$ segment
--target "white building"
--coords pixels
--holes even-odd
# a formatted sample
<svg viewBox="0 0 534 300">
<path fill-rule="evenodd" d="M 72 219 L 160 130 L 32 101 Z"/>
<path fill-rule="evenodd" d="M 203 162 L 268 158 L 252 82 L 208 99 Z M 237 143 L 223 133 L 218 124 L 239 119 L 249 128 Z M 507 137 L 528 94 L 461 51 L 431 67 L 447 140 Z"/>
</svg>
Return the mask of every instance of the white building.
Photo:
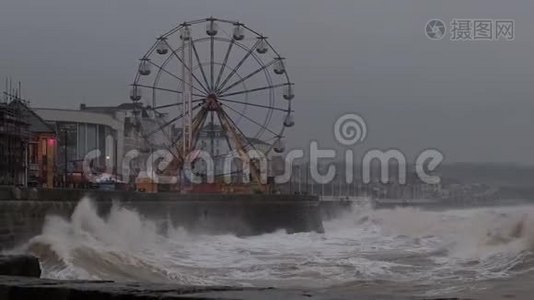
<svg viewBox="0 0 534 300">
<path fill-rule="evenodd" d="M 159 128 L 157 117 L 164 118 L 164 116 L 155 116 L 153 111 L 132 103 L 126 103 L 118 106 L 109 106 L 89 107 L 84 104 L 80 105 L 80 110 L 75 110 L 44 108 L 38 108 L 34 111 L 46 121 L 55 126 L 58 134 L 58 168 L 64 171 L 65 157 L 67 162 L 67 169 L 69 173 L 83 173 L 83 160 L 96 150 L 100 150 L 100 157 L 91 160 L 91 169 L 95 171 L 106 172 L 123 176 L 123 158 L 133 151 L 137 152 L 136 159 L 131 161 L 131 174 L 145 169 L 146 159 L 152 150 L 165 142 L 165 134 L 170 134 L 171 129 L 164 133 Z M 154 131 L 152 135 L 144 136 L 141 132 Z"/>
</svg>

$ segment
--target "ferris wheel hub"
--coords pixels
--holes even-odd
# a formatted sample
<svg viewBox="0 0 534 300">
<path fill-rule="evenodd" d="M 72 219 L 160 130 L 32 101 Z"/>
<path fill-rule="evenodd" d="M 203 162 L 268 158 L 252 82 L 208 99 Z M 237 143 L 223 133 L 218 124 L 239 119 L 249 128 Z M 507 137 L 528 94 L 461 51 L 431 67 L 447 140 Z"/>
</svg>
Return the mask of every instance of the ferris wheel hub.
<svg viewBox="0 0 534 300">
<path fill-rule="evenodd" d="M 207 110 L 211 111 L 215 111 L 219 109 L 220 108 L 220 104 L 218 100 L 218 96 L 217 95 L 212 93 L 213 94 L 209 94 L 205 100 L 206 105 L 205 106 Z"/>
</svg>

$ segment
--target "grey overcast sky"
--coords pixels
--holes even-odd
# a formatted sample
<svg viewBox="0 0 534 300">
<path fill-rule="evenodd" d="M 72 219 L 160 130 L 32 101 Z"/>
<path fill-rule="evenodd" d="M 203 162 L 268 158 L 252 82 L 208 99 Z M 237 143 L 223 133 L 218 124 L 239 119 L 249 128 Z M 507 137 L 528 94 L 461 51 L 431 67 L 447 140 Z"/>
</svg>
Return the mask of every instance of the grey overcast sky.
<svg viewBox="0 0 534 300">
<path fill-rule="evenodd" d="M 292 79 L 297 83 L 294 103 L 297 125 L 288 132 L 288 146 L 293 147 L 305 145 L 311 140 L 319 140 L 322 147 L 335 145 L 332 130 L 336 117 L 348 112 L 358 113 L 366 119 L 369 129 L 367 141 L 354 150 L 362 152 L 369 148 L 397 148 L 406 152 L 409 158 L 425 148 L 438 148 L 444 153 L 448 162 L 460 161 L 534 163 L 534 1 L 479 0 L 475 1 L 383 0 L 350 1 L 330 0 L 244 0 L 240 1 L 170 0 L 0 0 L 0 77 L 9 76 L 24 83 L 24 97 L 29 97 L 34 107 L 57 107 L 76 108 L 83 102 L 92 105 L 108 105 L 128 102 L 128 87 L 136 71 L 137 61 L 152 44 L 157 36 L 181 22 L 211 16 L 239 20 L 265 33 L 288 60 L 288 66 Z M 425 24 L 431 18 L 439 18 L 448 23 L 454 18 L 515 19 L 515 41 L 498 41 L 454 42 L 447 37 L 440 41 L 428 40 L 424 33 Z"/>
</svg>

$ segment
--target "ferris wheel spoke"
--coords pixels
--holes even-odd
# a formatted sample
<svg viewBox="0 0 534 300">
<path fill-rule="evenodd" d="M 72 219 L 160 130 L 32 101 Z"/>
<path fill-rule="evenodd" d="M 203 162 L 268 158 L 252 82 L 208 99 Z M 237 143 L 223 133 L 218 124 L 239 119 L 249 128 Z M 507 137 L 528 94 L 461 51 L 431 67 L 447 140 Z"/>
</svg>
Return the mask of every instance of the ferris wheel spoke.
<svg viewBox="0 0 534 300">
<path fill-rule="evenodd" d="M 169 146 L 165 145 L 164 145 L 167 150 L 172 154 L 175 159 L 179 160 L 179 158 L 172 150 Z M 154 143 L 148 139 L 148 135 L 142 135 L 142 137 L 145 141 L 147 144 L 151 145 Z M 167 134 L 166 136 L 168 138 L 169 138 Z M 153 151 L 152 149 L 151 152 Z"/>
<path fill-rule="evenodd" d="M 205 83 L 209 90 L 210 87 L 201 61 L 196 47 L 194 42 L 192 38 L 191 40 L 191 45 L 194 52 L 195 57 L 199 65 L 200 71 Z"/>
<path fill-rule="evenodd" d="M 152 135 L 157 133 L 161 131 L 163 131 L 164 128 L 170 125 L 178 120 L 184 116 L 184 114 L 182 114 L 177 117 L 176 117 L 169 121 L 164 123 L 163 125 L 159 125 L 159 128 L 150 132 L 144 136 L 152 136 Z"/>
<path fill-rule="evenodd" d="M 220 113 L 227 119 L 231 122 L 230 127 L 231 128 L 233 127 L 234 131 L 230 131 L 234 134 L 234 138 L 237 142 L 237 146 L 239 147 L 238 151 L 243 161 L 249 160 L 250 158 L 249 154 L 245 152 L 245 147 L 243 143 L 248 145 L 253 150 L 258 151 L 254 145 L 246 136 L 236 124 L 233 120 L 224 110 L 220 110 Z M 261 183 L 261 167 L 256 164 L 258 163 L 252 160 L 249 165 L 251 173 L 250 173 L 254 179 L 257 183 Z M 239 141 L 239 137 L 243 139 L 243 141 Z M 236 132 L 236 128 L 240 132 L 238 133 Z"/>
<path fill-rule="evenodd" d="M 272 89 L 285 86 L 292 85 L 291 83 L 282 83 L 284 84 L 279 84 L 266 86 L 258 88 L 256 88 L 248 90 L 244 90 L 227 94 L 222 94 L 221 97 L 225 97 L 249 93 L 265 90 L 270 89 Z"/>
<path fill-rule="evenodd" d="M 158 109 L 167 108 L 175 106 L 180 106 L 184 104 L 180 102 L 176 102 L 178 103 L 174 103 L 165 105 L 155 106 L 151 108 L 154 109 Z M 197 103 L 201 101 L 203 101 L 206 99 L 198 99 L 190 101 L 193 103 Z"/>
<path fill-rule="evenodd" d="M 211 36 L 210 39 L 210 91 L 213 91 L 214 89 L 214 40 L 214 36 Z"/>
<path fill-rule="evenodd" d="M 255 124 L 261 128 L 273 134 L 274 135 L 278 135 L 278 134 L 274 132 L 267 127 L 263 124 L 261 124 L 255 120 L 249 117 L 245 114 L 244 114 L 233 108 L 229 105 L 227 105 L 223 106 L 228 108 L 242 117 Z"/>
<path fill-rule="evenodd" d="M 192 145 L 192 149 L 196 148 L 199 137 L 199 134 L 203 127 L 207 118 L 208 114 L 208 110 L 204 108 L 202 108 L 200 112 L 193 118 L 192 127 L 192 138 L 193 136 Z"/>
<path fill-rule="evenodd" d="M 239 69 L 244 63 L 253 53 L 259 44 L 261 42 L 257 41 L 249 50 L 247 53 L 236 66 L 232 71 L 224 80 L 221 85 L 217 87 L 218 92 L 219 91 L 222 90 L 231 78 L 236 74 Z"/>
<path fill-rule="evenodd" d="M 220 68 L 215 85 L 216 87 L 219 86 L 220 81 L 223 73 L 225 69 L 232 49 L 235 42 L 235 41 L 236 40 L 232 39 L 228 46 L 222 66 Z"/>
<path fill-rule="evenodd" d="M 162 125 L 160 125 L 158 129 L 155 130 L 148 134 L 146 135 L 148 136 L 152 135 L 158 132 L 163 130 L 166 127 L 177 121 L 182 118 L 187 114 L 185 113 L 181 113 L 181 114 L 174 118 L 166 122 Z M 193 111 L 197 109 L 203 105 L 201 104 L 197 104 L 196 106 L 192 108 Z"/>
<path fill-rule="evenodd" d="M 251 143 L 247 137 L 237 125 L 233 119 L 223 110 L 222 112 L 230 122 L 234 129 L 238 131 L 245 141 L 245 143 L 252 147 L 254 149 L 255 149 L 254 145 Z"/>
<path fill-rule="evenodd" d="M 165 88 L 158 87 L 145 85 L 139 84 L 133 84 L 136 86 L 151 89 L 155 90 L 159 90 L 168 92 L 172 93 L 181 94 L 183 93 L 181 91 Z M 192 94 L 195 96 L 200 97 L 204 97 L 204 95 L 198 94 Z"/>
<path fill-rule="evenodd" d="M 289 112 L 293 111 L 291 109 L 287 109 L 271 106 L 263 105 L 252 103 L 248 103 L 243 101 L 233 100 L 225 98 L 218 98 L 219 101 L 225 102 L 229 102 L 233 103 L 247 105 L 262 108 L 266 109 L 270 109 L 283 112 Z"/>
<path fill-rule="evenodd" d="M 211 131 L 209 135 L 210 139 L 210 154 L 213 158 L 215 155 L 214 150 L 214 133 L 213 135 L 214 128 L 213 130 L 214 122 L 214 111 L 210 111 L 210 121 Z"/>
<path fill-rule="evenodd" d="M 193 132 L 192 136 L 194 137 L 199 134 L 195 132 L 197 127 L 196 123 L 200 122 L 204 122 L 205 118 L 206 118 L 205 115 L 207 115 L 207 110 L 201 105 L 199 105 L 192 109 L 195 111 L 198 107 L 202 107 L 200 111 L 192 118 L 192 123 L 191 121 Z M 171 145 L 175 146 L 182 137 L 182 135 L 178 135 L 175 139 L 171 140 Z"/>
<path fill-rule="evenodd" d="M 165 39 L 165 43 L 166 43 L 168 48 L 170 49 L 172 53 L 184 67 L 185 68 L 190 72 L 192 76 L 195 80 L 202 88 L 205 91 L 203 92 L 201 90 L 201 93 L 210 93 L 207 87 L 203 85 L 200 81 L 195 75 L 190 67 L 185 64 L 184 62 L 176 52 L 176 50 L 170 46 L 168 42 Z M 197 88 L 193 86 L 193 88 L 194 88 L 196 89 Z"/>
<path fill-rule="evenodd" d="M 234 87 L 240 84 L 249 79 L 255 75 L 263 71 L 275 63 L 278 60 L 273 60 L 267 64 L 264 65 L 260 68 L 241 78 L 236 82 L 235 82 L 229 86 L 223 89 L 220 93 L 223 94 Z"/>
<path fill-rule="evenodd" d="M 184 103 L 175 103 L 171 104 L 157 106 L 154 106 L 153 108 L 154 110 L 159 109 L 167 108 L 175 106 L 179 106 L 183 104 Z"/>
<path fill-rule="evenodd" d="M 247 145 L 255 149 L 254 145 L 250 142 L 246 136 L 236 124 L 232 118 L 223 110 L 217 111 L 220 122 L 223 127 L 230 137 L 233 142 L 234 142 L 235 146 L 230 146 L 230 142 L 228 141 L 230 148 L 239 152 L 240 152 L 240 155 L 245 153 L 245 146 Z"/>
<path fill-rule="evenodd" d="M 165 73 L 178 80 L 185 84 L 187 84 L 191 86 L 194 89 L 201 93 L 206 93 L 193 85 L 189 84 L 183 79 L 179 77 L 171 72 L 167 70 L 161 66 L 149 60 L 149 63 L 153 65 Z"/>
</svg>

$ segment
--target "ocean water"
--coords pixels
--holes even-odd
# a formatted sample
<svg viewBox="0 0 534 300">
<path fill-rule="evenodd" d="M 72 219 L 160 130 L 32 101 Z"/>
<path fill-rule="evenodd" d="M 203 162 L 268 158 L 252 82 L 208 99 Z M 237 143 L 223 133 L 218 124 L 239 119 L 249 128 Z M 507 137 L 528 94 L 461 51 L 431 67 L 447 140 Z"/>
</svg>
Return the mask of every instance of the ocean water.
<svg viewBox="0 0 534 300">
<path fill-rule="evenodd" d="M 39 256 L 42 263 L 43 277 L 57 279 L 76 279 L 153 282 L 202 285 L 219 285 L 348 290 L 379 290 L 415 296 L 436 296 L 460 293 L 479 288 L 487 288 L 488 283 L 504 282 L 534 274 L 534 206 L 497 207 L 460 210 L 426 211 L 415 208 L 406 208 L 375 210 L 367 206 L 355 207 L 353 211 L 338 219 L 325 223 L 325 233 L 308 233 L 288 234 L 283 231 L 253 237 L 238 237 L 231 235 L 196 235 L 172 226 L 168 220 L 148 220 L 139 212 L 115 205 L 107 217 L 100 217 L 91 199 L 82 199 L 70 219 L 48 216 L 41 235 L 30 240 L 20 250 Z"/>
</svg>

